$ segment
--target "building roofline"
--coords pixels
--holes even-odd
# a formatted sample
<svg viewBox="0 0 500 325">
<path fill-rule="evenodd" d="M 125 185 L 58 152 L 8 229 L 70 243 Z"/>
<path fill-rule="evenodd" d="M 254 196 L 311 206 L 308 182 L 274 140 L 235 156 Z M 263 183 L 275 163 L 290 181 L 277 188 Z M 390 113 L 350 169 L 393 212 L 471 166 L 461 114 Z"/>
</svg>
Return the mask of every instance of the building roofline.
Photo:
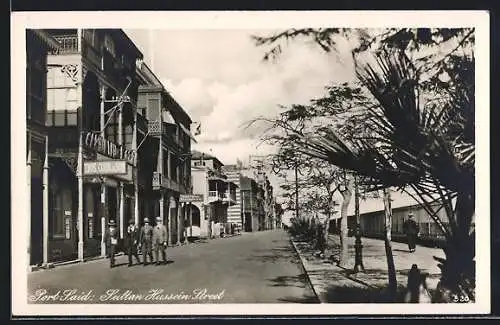
<svg viewBox="0 0 500 325">
<path fill-rule="evenodd" d="M 160 92 L 167 97 L 172 105 L 171 107 L 174 111 L 174 113 L 181 115 L 184 119 L 188 121 L 188 125 L 192 123 L 192 119 L 189 115 L 184 109 L 175 99 L 172 95 L 165 87 L 161 81 L 148 64 L 147 65 L 144 61 L 139 69 L 138 67 L 136 70 L 144 79 L 155 79 L 151 81 L 155 84 L 153 85 L 139 85 L 139 92 L 145 93 L 148 92 Z"/>
<path fill-rule="evenodd" d="M 54 39 L 45 31 L 41 29 L 26 29 L 28 30 L 26 31 L 31 33 L 40 39 L 40 40 L 49 50 L 53 50 L 57 51 L 60 47 L 60 44 Z"/>
</svg>

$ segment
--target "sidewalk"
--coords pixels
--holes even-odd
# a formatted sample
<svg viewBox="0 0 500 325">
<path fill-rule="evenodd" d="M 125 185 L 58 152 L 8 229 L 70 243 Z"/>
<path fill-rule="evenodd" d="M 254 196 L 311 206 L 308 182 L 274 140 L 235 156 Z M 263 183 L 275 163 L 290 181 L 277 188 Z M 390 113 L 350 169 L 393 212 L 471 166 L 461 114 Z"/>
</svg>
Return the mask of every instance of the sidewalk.
<svg viewBox="0 0 500 325">
<path fill-rule="evenodd" d="M 314 257 L 315 251 L 310 243 L 291 240 L 299 255 L 305 271 L 318 298 L 323 303 L 343 302 L 347 303 L 376 302 L 385 302 L 385 292 L 388 282 L 387 262 L 385 251 L 384 240 L 362 238 L 363 250 L 362 250 L 365 272 L 353 273 L 355 252 L 354 247 L 354 237 L 347 238 L 349 248 L 348 252 L 349 260 L 345 269 L 336 265 L 340 250 L 339 235 L 329 235 L 329 247 L 325 254 L 325 258 Z M 440 249 L 417 246 L 416 252 L 410 253 L 406 244 L 391 242 L 399 293 L 403 292 L 407 284 L 407 276 L 412 264 L 417 264 L 422 273 L 428 273 L 427 282 L 428 287 L 431 292 L 436 288 L 440 275 L 440 270 L 432 256 L 444 257 L 444 252 Z M 328 259 L 333 254 L 335 261 Z"/>
</svg>

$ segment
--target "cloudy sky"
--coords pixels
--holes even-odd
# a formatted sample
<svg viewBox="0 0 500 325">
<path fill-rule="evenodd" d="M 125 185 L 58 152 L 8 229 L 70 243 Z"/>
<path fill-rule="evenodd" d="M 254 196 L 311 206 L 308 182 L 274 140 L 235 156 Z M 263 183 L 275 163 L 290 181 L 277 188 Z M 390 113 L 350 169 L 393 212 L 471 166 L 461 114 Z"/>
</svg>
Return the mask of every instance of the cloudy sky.
<svg viewBox="0 0 500 325">
<path fill-rule="evenodd" d="M 225 164 L 235 164 L 237 159 L 248 162 L 250 155 L 260 155 L 270 153 L 273 149 L 263 145 L 258 146 L 260 133 L 263 127 L 247 129 L 241 126 L 259 116 L 273 117 L 278 113 L 280 104 L 305 103 L 310 99 L 324 95 L 324 87 L 332 82 L 352 80 L 353 68 L 347 48 L 347 44 L 340 44 L 339 53 L 326 54 L 316 45 L 303 41 L 289 42 L 277 63 L 263 62 L 265 48 L 255 46 L 250 35 L 269 35 L 276 31 L 265 30 L 124 30 L 142 51 L 146 62 L 176 99 L 196 122 L 201 122 L 202 133 L 197 137 L 198 141 L 192 148 L 214 154 Z"/>
</svg>

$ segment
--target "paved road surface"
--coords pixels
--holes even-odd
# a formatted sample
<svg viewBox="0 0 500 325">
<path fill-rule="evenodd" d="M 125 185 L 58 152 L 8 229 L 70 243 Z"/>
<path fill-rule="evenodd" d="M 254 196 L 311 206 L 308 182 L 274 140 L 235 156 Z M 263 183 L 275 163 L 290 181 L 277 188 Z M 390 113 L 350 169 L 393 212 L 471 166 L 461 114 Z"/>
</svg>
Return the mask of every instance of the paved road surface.
<svg viewBox="0 0 500 325">
<path fill-rule="evenodd" d="M 299 260 L 290 243 L 285 231 L 277 230 L 244 234 L 240 236 L 219 239 L 168 249 L 169 264 L 157 266 L 146 266 L 138 265 L 127 267 L 127 256 L 122 256 L 117 259 L 117 267 L 109 269 L 109 260 L 100 260 L 77 264 L 56 267 L 55 269 L 32 272 L 28 277 L 28 288 L 30 297 L 38 290 L 46 290 L 46 294 L 38 291 L 37 302 L 56 303 L 128 303 L 287 303 L 318 302 L 302 271 Z M 65 290 L 76 290 L 67 296 L 63 295 Z"/>
</svg>

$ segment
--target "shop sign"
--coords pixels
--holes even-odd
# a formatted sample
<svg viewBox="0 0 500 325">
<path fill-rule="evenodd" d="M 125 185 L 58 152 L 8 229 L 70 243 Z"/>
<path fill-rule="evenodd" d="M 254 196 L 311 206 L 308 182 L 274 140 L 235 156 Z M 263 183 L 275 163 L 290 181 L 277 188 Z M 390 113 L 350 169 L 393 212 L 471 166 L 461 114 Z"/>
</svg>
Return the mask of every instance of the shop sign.
<svg viewBox="0 0 500 325">
<path fill-rule="evenodd" d="M 112 175 L 127 174 L 127 162 L 124 160 L 107 160 L 103 161 L 84 161 L 84 175 L 88 176 L 103 175 Z"/>
<path fill-rule="evenodd" d="M 93 150 L 110 158 L 117 159 L 126 160 L 133 164 L 135 160 L 136 152 L 131 149 L 127 149 L 122 145 L 118 145 L 111 141 L 104 138 L 100 133 L 92 132 L 83 132 L 83 143 L 86 148 Z"/>
<path fill-rule="evenodd" d="M 203 195 L 201 194 L 181 194 L 179 200 L 179 202 L 196 202 L 203 201 Z"/>
</svg>

